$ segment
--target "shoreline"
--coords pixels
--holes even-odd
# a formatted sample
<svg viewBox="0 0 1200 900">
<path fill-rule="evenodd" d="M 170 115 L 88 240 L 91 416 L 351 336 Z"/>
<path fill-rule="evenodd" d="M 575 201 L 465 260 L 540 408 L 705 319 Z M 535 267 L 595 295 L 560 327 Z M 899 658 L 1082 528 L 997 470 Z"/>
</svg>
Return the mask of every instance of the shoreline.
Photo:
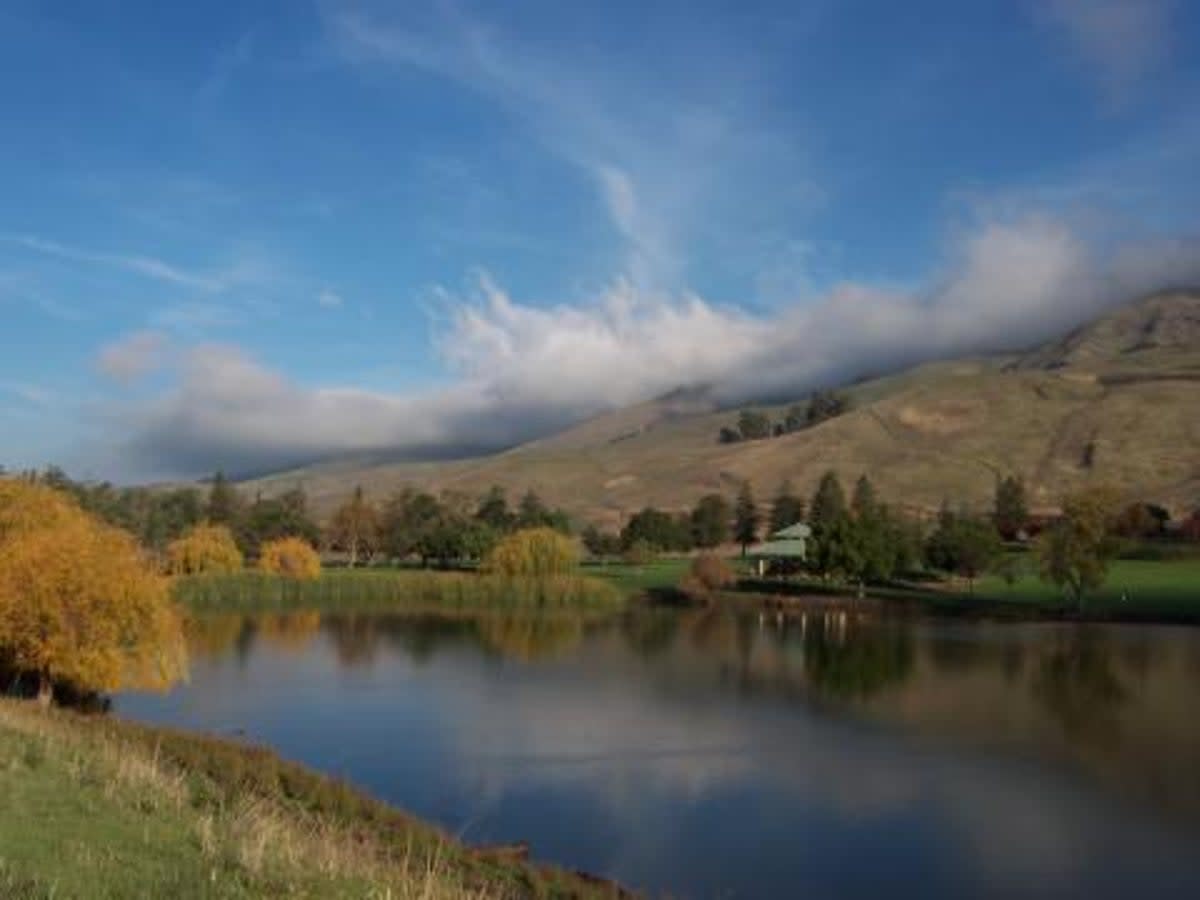
<svg viewBox="0 0 1200 900">
<path fill-rule="evenodd" d="M 124 878 L 159 878 L 148 893 L 188 896 L 270 896 L 283 891 L 296 896 L 379 896 L 444 898 L 629 898 L 638 896 L 612 880 L 529 859 L 529 845 L 472 846 L 338 778 L 288 760 L 269 747 L 230 738 L 140 723 L 114 714 L 85 714 L 66 709 L 41 709 L 34 701 L 0 697 L 0 748 L 9 758 L 0 771 L 0 794 L 10 798 L 9 828 L 20 831 L 19 839 L 0 825 L 0 891 L 29 897 L 86 896 L 89 889 L 120 897 Z M 66 861 L 46 849 L 73 842 L 90 850 Z M 44 810 L 84 806 L 62 819 Z M 279 846 L 259 847 L 256 835 L 272 835 Z M 26 795 L 29 810 L 17 806 Z"/>
</svg>

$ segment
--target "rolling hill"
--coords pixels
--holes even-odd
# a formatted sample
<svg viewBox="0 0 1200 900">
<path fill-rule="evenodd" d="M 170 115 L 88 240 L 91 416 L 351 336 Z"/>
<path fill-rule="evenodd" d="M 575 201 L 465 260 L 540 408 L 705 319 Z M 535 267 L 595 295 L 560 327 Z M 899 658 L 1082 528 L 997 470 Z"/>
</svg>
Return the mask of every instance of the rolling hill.
<svg viewBox="0 0 1200 900">
<path fill-rule="evenodd" d="M 1025 477 L 1035 507 L 1053 508 L 1064 491 L 1092 482 L 1114 483 L 1130 497 L 1158 502 L 1179 513 L 1200 506 L 1200 292 L 1174 291 L 1146 297 L 1027 353 L 934 363 L 846 387 L 853 411 L 814 427 L 776 438 L 731 444 L 717 443 L 718 430 L 735 419 L 737 410 L 721 409 L 704 388 L 680 389 L 658 399 L 598 416 L 563 432 L 492 456 L 448 462 L 372 464 L 349 460 L 329 462 L 255 479 L 246 487 L 268 494 L 303 483 L 320 514 L 327 511 L 358 483 L 378 498 L 404 485 L 480 494 L 496 483 L 515 497 L 531 487 L 581 520 L 614 527 L 643 505 L 683 508 L 711 490 L 731 494 L 747 479 L 760 499 L 767 499 L 785 478 L 808 493 L 825 470 L 834 469 L 848 482 L 868 472 L 885 498 L 910 508 L 935 509 L 945 501 L 982 507 L 990 503 L 995 477 L 1012 473 Z M 779 419 L 787 405 L 760 408 Z"/>
</svg>

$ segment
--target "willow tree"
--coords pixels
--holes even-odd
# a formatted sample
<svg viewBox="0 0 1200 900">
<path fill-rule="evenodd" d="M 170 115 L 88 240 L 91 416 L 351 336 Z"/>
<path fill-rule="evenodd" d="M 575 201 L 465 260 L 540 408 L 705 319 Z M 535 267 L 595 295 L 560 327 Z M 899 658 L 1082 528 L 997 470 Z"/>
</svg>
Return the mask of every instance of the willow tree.
<svg viewBox="0 0 1200 900">
<path fill-rule="evenodd" d="M 222 524 L 202 524 L 195 527 L 182 537 L 170 543 L 167 548 L 168 572 L 173 575 L 214 574 L 230 574 L 240 571 L 243 566 L 243 556 L 230 529 Z"/>
<path fill-rule="evenodd" d="M 521 530 L 505 537 L 491 550 L 484 562 L 484 570 L 490 574 L 519 577 L 537 577 L 568 573 L 577 566 L 579 557 L 578 549 L 574 541 L 550 527 Z"/>
<path fill-rule="evenodd" d="M 186 673 L 186 655 L 180 622 L 169 596 L 167 580 L 158 575 L 130 534 L 94 519 L 64 494 L 41 485 L 7 480 L 0 481 L 0 660 L 17 673 L 36 677 L 39 701 L 49 705 L 56 683 L 86 693 L 130 688 L 165 689 Z"/>
<path fill-rule="evenodd" d="M 374 505 L 367 499 L 361 486 L 356 486 L 352 495 L 334 514 L 328 526 L 328 538 L 331 546 L 348 554 L 348 566 L 354 567 L 361 556 L 371 557 L 377 547 L 380 529 L 378 513 Z"/>
<path fill-rule="evenodd" d="M 308 542 L 298 537 L 285 537 L 268 542 L 262 546 L 258 565 L 262 571 L 298 580 L 312 580 L 320 576 L 321 564 L 318 554 Z"/>
</svg>

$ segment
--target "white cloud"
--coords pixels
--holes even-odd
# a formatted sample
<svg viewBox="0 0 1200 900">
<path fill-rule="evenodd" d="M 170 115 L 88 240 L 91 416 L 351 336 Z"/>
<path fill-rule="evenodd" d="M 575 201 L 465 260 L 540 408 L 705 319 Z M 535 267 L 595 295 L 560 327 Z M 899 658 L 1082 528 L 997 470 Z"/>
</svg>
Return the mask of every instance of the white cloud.
<svg viewBox="0 0 1200 900">
<path fill-rule="evenodd" d="M 1065 32 L 1083 61 L 1096 72 L 1110 100 L 1122 103 L 1148 73 L 1165 61 L 1170 51 L 1172 0 L 1038 0 L 1036 8 L 1045 19 Z"/>
<path fill-rule="evenodd" d="M 393 394 L 345 388 L 306 389 L 261 366 L 235 348 L 206 345 L 193 349 L 179 370 L 178 385 L 150 407 L 131 411 L 124 425 L 134 432 L 137 455 L 159 471 L 182 472 L 270 467 L 349 451 L 418 451 L 497 448 L 540 435 L 603 409 L 638 401 L 685 384 L 709 383 L 728 401 L 791 393 L 937 357 L 1023 347 L 1061 332 L 1120 301 L 1158 287 L 1200 279 L 1197 244 L 1176 241 L 1097 250 L 1059 222 L 1034 217 L 1017 222 L 988 224 L 956 241 L 949 264 L 922 289 L 906 291 L 846 283 L 815 304 L 785 307 L 768 315 L 754 315 L 693 296 L 653 293 L 621 281 L 591 304 L 536 307 L 516 302 L 485 276 L 469 296 L 449 299 L 450 315 L 437 344 L 457 378 L 449 387 L 423 393 Z"/>
<path fill-rule="evenodd" d="M 338 308 L 344 305 L 344 300 L 342 296 L 333 290 L 327 289 L 323 289 L 317 296 L 317 301 L 320 306 L 327 309 L 331 309 Z"/>
<path fill-rule="evenodd" d="M 110 378 L 123 383 L 133 382 L 163 365 L 168 342 L 164 334 L 156 331 L 144 330 L 132 333 L 102 347 L 97 356 L 96 365 L 100 372 Z"/>
</svg>

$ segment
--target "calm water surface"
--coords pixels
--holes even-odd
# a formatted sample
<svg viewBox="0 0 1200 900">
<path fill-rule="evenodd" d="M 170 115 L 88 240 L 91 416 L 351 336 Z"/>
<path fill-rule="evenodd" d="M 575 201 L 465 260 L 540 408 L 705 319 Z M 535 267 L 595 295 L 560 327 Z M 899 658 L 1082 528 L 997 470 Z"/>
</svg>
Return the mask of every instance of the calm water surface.
<svg viewBox="0 0 1200 900">
<path fill-rule="evenodd" d="M 136 718 L 226 734 L 240 731 L 296 760 L 339 775 L 478 844 L 530 840 L 535 857 L 613 877 L 653 893 L 693 897 L 875 897 L 884 891 L 903 896 L 1200 897 L 1200 629 L 1064 625 L 995 625 L 808 615 L 782 619 L 708 612 L 664 612 L 591 622 L 566 617 L 455 619 L 377 615 L 230 616 L 204 619 L 192 630 L 192 682 L 165 696 L 120 696 L 118 711 Z"/>
</svg>

